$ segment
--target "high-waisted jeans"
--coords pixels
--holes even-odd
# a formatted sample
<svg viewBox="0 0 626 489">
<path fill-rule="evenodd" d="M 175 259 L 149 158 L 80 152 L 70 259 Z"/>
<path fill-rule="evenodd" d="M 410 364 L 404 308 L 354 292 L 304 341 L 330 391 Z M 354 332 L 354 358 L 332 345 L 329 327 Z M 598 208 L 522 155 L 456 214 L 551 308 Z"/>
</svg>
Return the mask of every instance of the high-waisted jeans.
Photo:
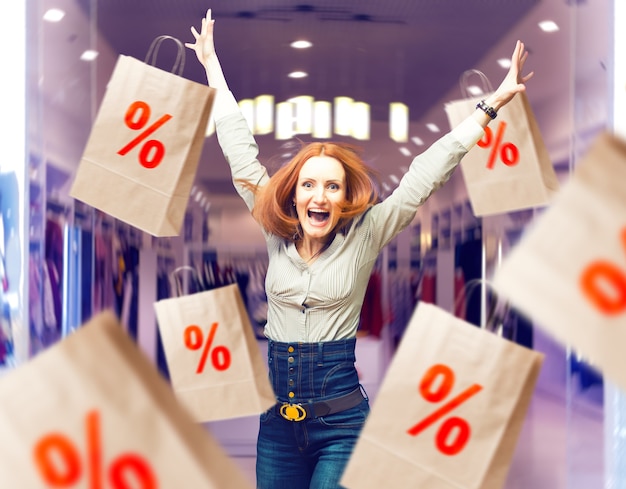
<svg viewBox="0 0 626 489">
<path fill-rule="evenodd" d="M 355 365 L 355 339 L 316 343 L 284 343 L 268 341 L 268 362 L 270 379 L 279 403 L 261 415 L 257 449 L 257 462 L 256 469 L 258 489 L 340 489 L 339 481 L 369 412 L 369 404 L 366 397 L 355 407 L 326 416 L 295 421 L 284 419 L 278 411 L 283 402 L 298 403 L 332 399 L 349 393 L 360 386 Z"/>
</svg>

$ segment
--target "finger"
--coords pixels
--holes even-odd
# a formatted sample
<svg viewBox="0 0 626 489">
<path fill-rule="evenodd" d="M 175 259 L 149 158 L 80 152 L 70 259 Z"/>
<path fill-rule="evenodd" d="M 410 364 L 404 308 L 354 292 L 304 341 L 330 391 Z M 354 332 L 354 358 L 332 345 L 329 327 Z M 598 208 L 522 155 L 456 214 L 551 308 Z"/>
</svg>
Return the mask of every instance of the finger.
<svg viewBox="0 0 626 489">
<path fill-rule="evenodd" d="M 190 30 L 191 30 L 192 34 L 196 40 L 199 38 L 199 34 L 196 29 L 196 28 L 192 26 Z"/>
<path fill-rule="evenodd" d="M 207 11 L 206 16 L 207 17 L 205 17 L 207 21 L 211 21 L 211 19 L 212 11 L 210 7 Z"/>
<path fill-rule="evenodd" d="M 522 82 L 525 83 L 534 76 L 534 72 L 535 71 L 531 72 L 522 78 Z"/>
<path fill-rule="evenodd" d="M 185 43 L 184 46 L 193 50 L 195 50 L 195 46 L 197 45 L 189 43 Z"/>
</svg>

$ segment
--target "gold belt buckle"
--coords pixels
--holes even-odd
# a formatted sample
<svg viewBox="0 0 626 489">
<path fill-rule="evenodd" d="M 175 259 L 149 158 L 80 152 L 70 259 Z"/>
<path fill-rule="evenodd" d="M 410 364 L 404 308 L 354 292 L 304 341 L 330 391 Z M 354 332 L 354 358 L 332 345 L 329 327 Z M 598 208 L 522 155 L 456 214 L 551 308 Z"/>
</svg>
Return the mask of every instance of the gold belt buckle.
<svg viewBox="0 0 626 489">
<path fill-rule="evenodd" d="M 290 404 L 285 401 L 280 408 L 280 413 L 282 417 L 288 420 L 293 421 L 303 421 L 306 417 L 306 412 L 304 408 L 299 404 Z"/>
</svg>

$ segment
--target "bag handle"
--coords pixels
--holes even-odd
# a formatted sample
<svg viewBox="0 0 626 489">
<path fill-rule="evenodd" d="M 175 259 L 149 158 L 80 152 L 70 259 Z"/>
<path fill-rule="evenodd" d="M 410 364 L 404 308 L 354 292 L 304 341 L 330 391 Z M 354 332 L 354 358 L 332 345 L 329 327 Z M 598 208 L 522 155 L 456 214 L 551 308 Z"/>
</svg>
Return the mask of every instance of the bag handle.
<svg viewBox="0 0 626 489">
<path fill-rule="evenodd" d="M 483 328 L 500 336 L 503 336 L 504 325 L 504 321 L 508 314 L 510 307 L 508 301 L 501 301 L 499 297 L 494 291 L 492 284 L 487 279 L 471 279 L 464 287 L 462 293 L 455 302 L 454 307 L 455 312 L 463 299 L 467 300 L 478 286 L 487 286 L 491 289 L 493 296 L 488 309 L 486 322 Z"/>
<path fill-rule="evenodd" d="M 462 75 L 459 82 L 462 95 L 472 97 L 472 95 L 468 93 L 469 81 L 470 77 L 474 75 L 479 77 L 482 83 L 483 93 L 492 93 L 494 90 L 488 78 L 482 71 L 475 69 L 466 70 Z"/>
<path fill-rule="evenodd" d="M 178 49 L 176 59 L 170 72 L 181 76 L 185 65 L 185 48 L 182 42 L 177 38 L 167 35 L 162 35 L 155 38 L 151 43 L 144 61 L 151 66 L 155 66 L 158 52 L 162 42 L 169 39 L 175 42 Z"/>
<path fill-rule="evenodd" d="M 200 282 L 200 278 L 197 270 L 193 267 L 189 265 L 184 265 L 176 268 L 171 272 L 170 277 L 172 283 L 176 292 L 176 296 L 180 297 L 184 295 L 183 290 L 183 284 L 179 273 L 183 271 L 190 271 L 194 277 L 198 286 L 199 286 Z"/>
</svg>

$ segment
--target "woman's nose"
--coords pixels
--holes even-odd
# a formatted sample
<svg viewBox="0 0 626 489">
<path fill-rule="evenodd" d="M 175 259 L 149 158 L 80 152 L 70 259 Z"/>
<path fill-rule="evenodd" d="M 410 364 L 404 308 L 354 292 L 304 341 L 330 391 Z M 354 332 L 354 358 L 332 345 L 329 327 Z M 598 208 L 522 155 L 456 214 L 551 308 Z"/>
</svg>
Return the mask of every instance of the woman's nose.
<svg viewBox="0 0 626 489">
<path fill-rule="evenodd" d="M 326 197 L 326 192 L 324 188 L 318 188 L 320 189 L 316 190 L 314 197 L 316 202 L 321 202 L 325 201 Z"/>
</svg>

